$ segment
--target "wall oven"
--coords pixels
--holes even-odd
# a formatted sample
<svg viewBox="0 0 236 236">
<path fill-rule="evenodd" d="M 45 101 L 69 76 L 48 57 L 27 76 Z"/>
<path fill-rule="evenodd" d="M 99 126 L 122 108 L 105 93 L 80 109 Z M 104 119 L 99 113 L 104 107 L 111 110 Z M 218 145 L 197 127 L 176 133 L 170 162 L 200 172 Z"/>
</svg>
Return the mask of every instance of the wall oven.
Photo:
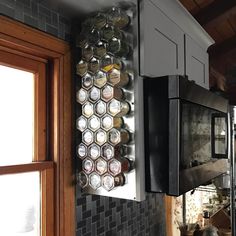
<svg viewBox="0 0 236 236">
<path fill-rule="evenodd" d="M 186 78 L 179 76 L 167 76 L 159 78 L 144 78 L 144 84 L 145 150 L 146 182 L 146 190 L 149 192 L 164 192 L 168 194 L 177 196 L 202 184 L 206 183 L 212 179 L 226 172 L 228 168 L 228 160 L 230 151 L 229 126 L 229 112 L 227 100 L 197 85 Z"/>
</svg>

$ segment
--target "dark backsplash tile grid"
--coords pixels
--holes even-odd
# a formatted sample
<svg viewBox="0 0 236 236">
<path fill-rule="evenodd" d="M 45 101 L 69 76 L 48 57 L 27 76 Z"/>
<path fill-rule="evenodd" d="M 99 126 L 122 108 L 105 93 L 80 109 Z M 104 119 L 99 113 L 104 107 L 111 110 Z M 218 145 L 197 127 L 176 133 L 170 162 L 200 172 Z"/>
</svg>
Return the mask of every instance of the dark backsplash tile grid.
<svg viewBox="0 0 236 236">
<path fill-rule="evenodd" d="M 47 2 L 48 1 L 32 0 L 0 0 L 0 14 L 8 16 L 24 23 L 28 25 L 36 28 L 46 32 L 64 40 L 70 41 L 71 37 L 71 24 L 70 19 L 68 19 L 60 13 L 56 12 L 57 11 L 51 9 Z"/>
<path fill-rule="evenodd" d="M 76 209 L 77 221 L 77 236 L 87 235 L 94 236 L 98 235 L 111 236 L 136 236 L 142 235 L 161 236 L 165 236 L 165 219 L 164 196 L 163 194 L 154 194 L 146 193 L 146 200 L 142 202 L 137 202 L 123 199 L 92 195 L 81 195 L 80 187 L 77 187 L 76 196 L 77 194 L 77 205 Z"/>
</svg>

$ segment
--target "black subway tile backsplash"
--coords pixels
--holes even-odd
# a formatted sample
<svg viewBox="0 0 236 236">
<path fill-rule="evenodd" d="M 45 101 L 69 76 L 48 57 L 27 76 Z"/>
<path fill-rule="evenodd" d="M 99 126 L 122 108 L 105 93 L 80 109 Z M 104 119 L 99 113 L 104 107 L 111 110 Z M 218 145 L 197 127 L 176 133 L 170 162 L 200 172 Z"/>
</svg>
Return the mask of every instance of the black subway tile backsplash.
<svg viewBox="0 0 236 236">
<path fill-rule="evenodd" d="M 151 236 L 158 235 L 165 236 L 165 218 L 164 199 L 164 195 L 160 194 L 147 194 L 146 200 L 142 202 L 137 202 L 128 200 L 104 197 L 105 196 L 90 196 L 88 195 L 83 197 L 80 193 L 76 193 L 79 197 L 77 200 L 78 205 L 82 203 L 87 205 L 86 209 L 91 208 L 96 208 L 96 214 L 93 214 L 93 210 L 90 211 L 91 215 L 89 218 L 87 214 L 82 214 L 83 219 L 80 218 L 81 215 L 77 213 L 77 221 L 89 221 L 89 223 L 84 224 L 77 224 L 77 231 L 82 230 L 79 232 L 82 232 L 81 236 L 83 236 L 92 231 L 92 236 L 103 235 L 116 236 L 120 235 L 125 236 Z M 79 188 L 76 190 L 79 191 Z"/>
<path fill-rule="evenodd" d="M 63 17 L 64 16 L 59 15 L 59 22 L 64 24 L 67 25 L 70 23 L 67 18 Z"/>
<path fill-rule="evenodd" d="M 57 28 L 52 26 L 48 24 L 46 24 L 46 31 L 51 34 L 54 35 L 58 35 L 58 29 Z"/>
<path fill-rule="evenodd" d="M 51 15 L 51 24 L 56 27 L 58 26 L 59 20 L 58 14 L 54 12 L 52 12 Z"/>
<path fill-rule="evenodd" d="M 2 4 L 1 2 L 0 4 L 0 12 L 3 12 L 7 15 L 11 17 L 14 17 L 15 11 L 12 7 L 11 9 L 11 6 Z"/>
<path fill-rule="evenodd" d="M 15 1 L 19 1 L 26 6 L 28 6 L 30 9 L 31 5 L 31 1 L 29 0 L 17 0 Z"/>
<path fill-rule="evenodd" d="M 38 27 L 38 23 L 37 19 L 34 18 L 30 16 L 25 14 L 24 17 L 24 22 L 27 24 L 32 26 L 36 28 Z"/>
<path fill-rule="evenodd" d="M 45 15 L 49 18 L 51 17 L 51 11 L 47 8 L 41 5 L 39 5 L 39 13 Z"/>
<path fill-rule="evenodd" d="M 13 6 L 14 8 L 15 1 L 16 0 L 1 0 L 1 4 L 12 8 Z"/>
<path fill-rule="evenodd" d="M 38 8 L 38 4 L 34 3 L 36 2 L 31 2 L 31 12 L 34 17 L 37 18 L 39 13 Z"/>
<path fill-rule="evenodd" d="M 55 36 L 64 40 L 69 41 L 71 40 L 71 31 L 70 27 L 71 27 L 70 19 L 62 15 L 62 14 L 51 9 L 47 1 L 35 0 L 1 0 L 0 7 L 0 14 L 13 18 L 24 23 L 28 25 L 39 29 Z"/>
</svg>

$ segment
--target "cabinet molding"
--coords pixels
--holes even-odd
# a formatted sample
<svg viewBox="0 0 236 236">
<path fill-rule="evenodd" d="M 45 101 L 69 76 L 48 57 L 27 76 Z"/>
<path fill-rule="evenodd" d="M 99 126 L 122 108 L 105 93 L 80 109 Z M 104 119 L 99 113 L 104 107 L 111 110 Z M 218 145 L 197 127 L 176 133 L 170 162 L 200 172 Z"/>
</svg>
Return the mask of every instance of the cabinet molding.
<svg viewBox="0 0 236 236">
<path fill-rule="evenodd" d="M 187 35 L 185 35 L 185 62 L 186 60 L 185 69 L 185 73 L 188 77 L 190 80 L 194 80 L 197 84 L 207 89 L 209 89 L 209 66 L 208 53 L 203 50 L 197 43 L 194 42 L 192 38 Z"/>
<path fill-rule="evenodd" d="M 151 1 L 147 0 L 141 3 L 140 12 L 140 32 L 141 36 L 140 49 L 140 74 L 143 76 L 155 77 L 174 74 L 184 75 L 184 32 L 175 24 L 158 8 L 151 2 Z"/>
<path fill-rule="evenodd" d="M 185 8 L 179 1 L 175 0 L 149 0 L 151 1 L 165 13 L 168 18 L 169 18 L 177 25 L 187 34 L 192 36 L 199 44 L 202 49 L 206 51 L 209 46 L 215 43 L 215 42 L 202 27 L 196 20 Z"/>
</svg>

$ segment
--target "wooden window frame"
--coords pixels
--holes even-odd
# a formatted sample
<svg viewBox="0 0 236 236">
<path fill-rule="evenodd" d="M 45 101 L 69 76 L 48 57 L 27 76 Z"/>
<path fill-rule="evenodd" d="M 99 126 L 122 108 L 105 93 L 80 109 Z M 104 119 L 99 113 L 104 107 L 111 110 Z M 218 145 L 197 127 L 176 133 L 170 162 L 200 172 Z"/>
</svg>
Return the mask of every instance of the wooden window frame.
<svg viewBox="0 0 236 236">
<path fill-rule="evenodd" d="M 42 63 L 50 61 L 50 83 L 49 87 L 50 101 L 50 121 L 49 119 L 50 134 L 48 142 L 50 151 L 50 161 L 45 161 L 45 150 L 43 147 L 43 152 L 37 148 L 34 162 L 29 164 L 0 167 L 0 174 L 7 174 L 32 171 L 37 170 L 41 171 L 43 185 L 42 194 L 42 210 L 43 214 L 42 219 L 42 236 L 71 236 L 75 235 L 75 196 L 74 173 L 71 144 L 72 140 L 72 121 L 71 76 L 71 53 L 68 43 L 35 29 L 34 29 L 16 21 L 0 15 L 0 49 L 8 53 L 25 57 L 39 62 L 37 70 L 41 73 L 45 73 Z M 40 137 L 44 135 L 45 126 L 46 120 L 40 121 L 46 117 L 41 116 L 35 123 L 35 127 L 36 137 Z M 46 89 L 39 84 L 36 77 L 36 94 L 41 92 Z M 53 199 L 47 197 L 49 191 L 54 191 Z M 36 107 L 36 113 L 40 115 L 40 107 Z M 39 140 L 45 140 L 45 138 L 36 138 L 35 142 Z M 40 143 L 44 148 L 46 143 Z M 44 103 L 46 101 L 39 101 Z M 37 143 L 36 147 L 40 144 Z"/>
</svg>

